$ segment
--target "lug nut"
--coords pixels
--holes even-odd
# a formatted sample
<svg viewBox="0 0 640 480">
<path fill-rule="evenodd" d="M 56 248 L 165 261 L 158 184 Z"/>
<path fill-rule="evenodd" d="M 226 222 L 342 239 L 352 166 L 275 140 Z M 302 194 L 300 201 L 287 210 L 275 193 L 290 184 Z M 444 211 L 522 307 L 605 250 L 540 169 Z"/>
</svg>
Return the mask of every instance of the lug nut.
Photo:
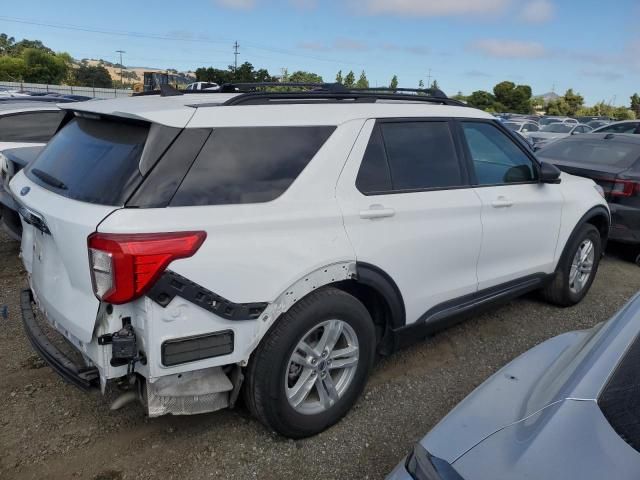
<svg viewBox="0 0 640 480">
<path fill-rule="evenodd" d="M 327 357 L 328 353 L 327 349 L 326 351 L 325 349 L 322 353 L 322 357 L 325 358 L 323 357 Z"/>
<path fill-rule="evenodd" d="M 314 365 L 318 362 L 317 361 L 316 359 L 312 359 L 311 362 L 312 365 Z"/>
</svg>

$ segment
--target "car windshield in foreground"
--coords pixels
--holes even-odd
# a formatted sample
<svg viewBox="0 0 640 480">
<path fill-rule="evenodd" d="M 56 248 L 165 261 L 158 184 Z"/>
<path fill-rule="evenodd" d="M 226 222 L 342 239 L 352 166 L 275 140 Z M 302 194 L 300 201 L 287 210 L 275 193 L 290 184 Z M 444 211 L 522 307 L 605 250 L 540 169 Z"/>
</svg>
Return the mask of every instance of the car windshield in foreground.
<svg viewBox="0 0 640 480">
<path fill-rule="evenodd" d="M 520 123 L 510 122 L 506 122 L 502 124 L 507 128 L 512 131 L 517 131 L 520 129 L 521 125 Z"/>
<path fill-rule="evenodd" d="M 584 137 L 578 139 L 571 138 L 555 142 L 540 150 L 538 155 L 554 159 L 597 165 L 597 164 L 617 167 L 622 168 L 630 168 L 640 157 L 640 145 L 632 143 L 620 142 L 613 140 L 584 140 Z"/>
<path fill-rule="evenodd" d="M 569 133 L 573 127 L 572 125 L 562 124 L 564 123 L 557 123 L 557 122 L 545 126 L 540 130 L 544 132 L 559 133 Z"/>
</svg>

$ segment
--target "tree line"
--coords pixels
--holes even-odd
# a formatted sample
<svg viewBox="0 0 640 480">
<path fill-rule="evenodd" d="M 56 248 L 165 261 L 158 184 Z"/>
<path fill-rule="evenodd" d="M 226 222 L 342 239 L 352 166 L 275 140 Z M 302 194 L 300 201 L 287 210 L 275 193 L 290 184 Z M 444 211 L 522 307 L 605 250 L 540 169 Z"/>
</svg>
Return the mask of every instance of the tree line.
<svg viewBox="0 0 640 480">
<path fill-rule="evenodd" d="M 60 84 L 109 88 L 113 86 L 108 70 L 101 65 L 91 66 L 84 62 L 77 66 L 70 54 L 63 52 L 55 52 L 38 40 L 31 40 L 25 39 L 18 41 L 4 33 L 0 33 L 0 81 L 25 82 L 31 83 Z"/>
</svg>

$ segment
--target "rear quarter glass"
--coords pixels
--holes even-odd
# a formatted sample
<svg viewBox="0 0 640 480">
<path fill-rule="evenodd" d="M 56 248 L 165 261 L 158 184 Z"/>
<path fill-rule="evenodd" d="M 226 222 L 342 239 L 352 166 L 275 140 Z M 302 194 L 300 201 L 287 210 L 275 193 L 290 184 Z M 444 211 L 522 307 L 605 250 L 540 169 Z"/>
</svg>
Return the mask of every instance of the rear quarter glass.
<svg viewBox="0 0 640 480">
<path fill-rule="evenodd" d="M 123 205 L 143 179 L 139 169 L 139 163 L 149 130 L 148 124 L 81 118 L 75 118 L 54 136 L 35 161 L 27 168 L 26 173 L 31 180 L 43 187 L 65 197 L 89 203 L 113 206 Z"/>
</svg>

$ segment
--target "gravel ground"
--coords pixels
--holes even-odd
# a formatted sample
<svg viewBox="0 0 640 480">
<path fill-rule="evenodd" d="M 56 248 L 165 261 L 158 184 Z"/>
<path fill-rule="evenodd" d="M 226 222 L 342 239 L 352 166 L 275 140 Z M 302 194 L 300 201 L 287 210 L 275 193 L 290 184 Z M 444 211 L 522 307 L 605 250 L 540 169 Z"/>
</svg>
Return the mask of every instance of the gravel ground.
<svg viewBox="0 0 640 480">
<path fill-rule="evenodd" d="M 112 398 L 95 393 L 84 393 L 66 384 L 33 353 L 23 333 L 19 316 L 18 294 L 24 283 L 24 273 L 18 257 L 18 245 L 0 232 L 0 310 L 8 305 L 8 318 L 0 318 L 0 479 L 63 479 L 76 478 L 100 480 L 137 479 L 205 479 L 209 478 L 250 479 L 320 478 L 327 479 L 376 479 L 384 477 L 405 454 L 413 443 L 430 429 L 455 405 L 493 372 L 518 355 L 546 339 L 566 331 L 587 328 L 609 317 L 640 288 L 640 269 L 614 252 L 605 258 L 590 293 L 580 305 L 565 310 L 546 305 L 532 295 L 483 314 L 380 362 L 374 371 L 364 396 L 342 422 L 316 437 L 300 441 L 285 440 L 267 431 L 242 408 L 191 417 L 145 418 L 139 405 L 131 405 L 115 413 L 107 409 Z"/>
</svg>

